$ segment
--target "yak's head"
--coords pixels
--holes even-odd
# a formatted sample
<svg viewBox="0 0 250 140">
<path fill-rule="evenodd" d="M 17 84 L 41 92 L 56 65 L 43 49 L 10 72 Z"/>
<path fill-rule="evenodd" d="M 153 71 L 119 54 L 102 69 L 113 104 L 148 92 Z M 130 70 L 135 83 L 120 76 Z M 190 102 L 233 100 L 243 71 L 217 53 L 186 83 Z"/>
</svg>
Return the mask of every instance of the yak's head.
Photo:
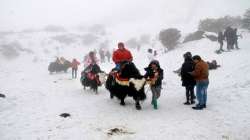
<svg viewBox="0 0 250 140">
<path fill-rule="evenodd" d="M 121 65 L 121 69 L 120 74 L 121 72 L 120 76 L 123 78 L 134 78 L 138 79 L 142 78 L 142 76 L 139 71 L 136 67 L 134 63 L 132 62 L 124 61 L 126 62 L 122 62 Z"/>
</svg>

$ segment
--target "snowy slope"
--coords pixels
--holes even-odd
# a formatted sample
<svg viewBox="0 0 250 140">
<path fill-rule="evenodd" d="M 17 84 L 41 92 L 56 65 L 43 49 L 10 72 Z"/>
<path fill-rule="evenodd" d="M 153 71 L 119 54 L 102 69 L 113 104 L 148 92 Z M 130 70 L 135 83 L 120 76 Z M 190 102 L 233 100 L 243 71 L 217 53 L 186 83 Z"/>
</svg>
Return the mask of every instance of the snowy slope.
<svg viewBox="0 0 250 140">
<path fill-rule="evenodd" d="M 72 81 L 70 72 L 66 74 L 64 73 L 49 75 L 47 68 L 48 64 L 51 60 L 52 55 L 41 54 L 37 54 L 23 55 L 17 59 L 9 61 L 5 59 L 0 59 L 0 93 L 6 94 L 6 98 L 0 98 L 0 139 L 3 140 L 71 140 L 90 140 L 121 139 L 128 140 L 132 139 L 141 140 L 157 140 L 162 139 L 181 140 L 215 140 L 219 139 L 226 140 L 230 139 L 235 140 L 245 140 L 250 139 L 250 105 L 249 101 L 250 97 L 249 93 L 250 89 L 250 64 L 249 59 L 250 49 L 247 44 L 250 44 L 250 34 L 245 34 L 244 39 L 239 40 L 241 49 L 236 51 L 228 52 L 218 55 L 213 52 L 218 48 L 218 44 L 205 39 L 198 41 L 188 43 L 177 49 L 166 54 L 160 54 L 158 57 L 165 72 L 165 76 L 162 94 L 159 100 L 159 109 L 154 111 L 150 103 L 151 93 L 146 88 L 148 97 L 146 101 L 142 103 L 142 111 L 137 111 L 134 106 L 134 102 L 131 98 L 127 98 L 125 107 L 120 106 L 118 99 L 110 100 L 108 91 L 103 87 L 100 87 L 98 96 L 88 90 L 84 91 L 78 79 Z M 171 71 L 178 69 L 183 61 L 182 54 L 189 50 L 194 54 L 200 54 L 207 62 L 215 59 L 222 67 L 217 70 L 210 71 L 210 84 L 208 90 L 208 98 L 207 109 L 200 111 L 193 111 L 190 106 L 184 106 L 185 96 L 184 89 L 181 85 L 180 77 L 179 77 Z M 135 62 L 143 74 L 143 68 L 148 65 L 145 52 L 146 50 L 139 52 L 132 50 Z M 85 52 L 87 48 L 76 47 L 75 50 L 62 50 L 63 54 L 73 57 L 81 58 L 81 52 Z M 120 128 L 125 132 L 112 135 L 108 135 L 109 130 L 115 128 Z M 108 72 L 114 64 L 106 63 L 101 65 L 102 69 Z M 59 115 L 64 112 L 72 114 L 70 118 L 61 118 Z M 41 61 L 32 62 L 32 58 L 38 55 Z"/>
</svg>

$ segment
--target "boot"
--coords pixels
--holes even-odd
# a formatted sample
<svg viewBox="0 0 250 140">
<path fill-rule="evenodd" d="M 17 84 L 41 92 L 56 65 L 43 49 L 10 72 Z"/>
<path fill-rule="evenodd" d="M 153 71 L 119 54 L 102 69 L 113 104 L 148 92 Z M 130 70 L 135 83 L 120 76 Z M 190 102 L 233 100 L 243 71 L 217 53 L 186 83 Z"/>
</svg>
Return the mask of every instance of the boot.
<svg viewBox="0 0 250 140">
<path fill-rule="evenodd" d="M 195 104 L 195 101 L 193 100 L 191 100 L 190 104 Z"/>
<path fill-rule="evenodd" d="M 205 104 L 201 106 L 204 108 L 206 108 L 206 104 Z"/>
<path fill-rule="evenodd" d="M 195 110 L 202 110 L 204 107 L 202 105 L 198 104 L 194 107 L 191 107 Z"/>
<path fill-rule="evenodd" d="M 157 100 L 155 98 L 153 101 L 153 105 L 154 109 L 158 109 L 157 102 Z"/>
<path fill-rule="evenodd" d="M 183 104 L 186 105 L 190 105 L 190 103 L 191 102 L 187 101 Z"/>
</svg>

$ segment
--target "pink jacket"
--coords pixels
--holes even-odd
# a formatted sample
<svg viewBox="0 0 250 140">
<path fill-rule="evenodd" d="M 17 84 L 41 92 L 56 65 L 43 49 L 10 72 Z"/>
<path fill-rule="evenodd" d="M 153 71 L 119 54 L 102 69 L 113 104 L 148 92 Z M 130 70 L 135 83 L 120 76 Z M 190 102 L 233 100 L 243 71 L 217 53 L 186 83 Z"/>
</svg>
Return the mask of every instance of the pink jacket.
<svg viewBox="0 0 250 140">
<path fill-rule="evenodd" d="M 92 59 L 88 56 L 84 61 L 84 66 L 86 67 L 90 65 L 91 64 L 98 64 L 98 60 L 99 61 L 96 56 L 95 58 L 94 56 L 94 59 Z"/>
<path fill-rule="evenodd" d="M 71 67 L 75 69 L 79 68 L 78 67 L 79 64 L 80 66 L 80 62 L 79 62 L 75 59 L 74 59 L 71 64 Z"/>
</svg>

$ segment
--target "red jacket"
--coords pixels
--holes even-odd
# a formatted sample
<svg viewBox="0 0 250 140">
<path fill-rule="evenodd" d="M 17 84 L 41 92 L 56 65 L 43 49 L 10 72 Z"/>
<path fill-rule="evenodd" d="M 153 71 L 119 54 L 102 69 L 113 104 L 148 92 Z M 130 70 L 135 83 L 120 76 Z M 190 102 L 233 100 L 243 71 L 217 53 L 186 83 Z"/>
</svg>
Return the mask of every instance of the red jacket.
<svg viewBox="0 0 250 140">
<path fill-rule="evenodd" d="M 124 48 L 123 50 L 119 49 L 116 50 L 113 54 L 112 58 L 115 63 L 119 63 L 123 61 L 132 61 L 133 58 L 131 52 L 128 50 Z"/>
<path fill-rule="evenodd" d="M 78 60 L 73 60 L 71 64 L 71 66 L 72 68 L 77 69 L 78 67 L 79 64 L 80 66 L 80 62 L 76 61 Z"/>
</svg>

